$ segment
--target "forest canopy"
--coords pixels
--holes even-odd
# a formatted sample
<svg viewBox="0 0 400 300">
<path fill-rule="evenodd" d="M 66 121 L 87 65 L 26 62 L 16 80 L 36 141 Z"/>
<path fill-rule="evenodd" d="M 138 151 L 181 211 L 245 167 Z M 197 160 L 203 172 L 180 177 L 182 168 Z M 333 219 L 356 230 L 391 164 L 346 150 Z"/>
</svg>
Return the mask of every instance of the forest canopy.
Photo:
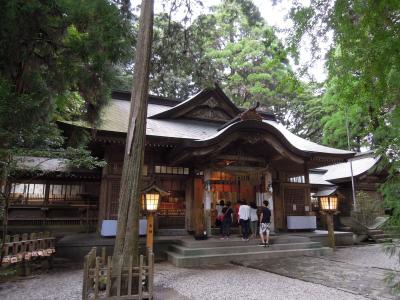
<svg viewBox="0 0 400 300">
<path fill-rule="evenodd" d="M 275 113 L 280 121 L 296 133 L 317 142 L 340 148 L 347 148 L 346 120 L 349 120 L 351 150 L 381 149 L 390 160 L 398 161 L 399 145 L 399 83 L 398 24 L 396 12 L 399 4 L 395 1 L 376 3 L 372 1 L 313 1 L 306 7 L 295 1 L 290 16 L 294 23 L 288 48 L 277 37 L 275 31 L 261 15 L 259 9 L 249 0 L 223 0 L 208 12 L 195 16 L 190 22 L 174 20 L 170 11 L 155 15 L 150 86 L 150 92 L 161 96 L 184 99 L 217 82 L 237 105 L 247 107 L 259 100 L 261 108 Z M 105 0 L 85 1 L 59 0 L 55 1 L 10 1 L 1 3 L 0 37 L 3 42 L 0 47 L 0 134 L 3 145 L 32 148 L 59 148 L 64 142 L 55 123 L 59 119 L 85 119 L 96 124 L 98 113 L 110 98 L 111 89 L 131 90 L 133 62 L 138 18 L 129 1 L 109 1 Z M 317 56 L 319 39 L 333 32 L 333 42 L 327 57 L 329 77 L 322 85 L 302 82 L 289 63 L 290 56 L 297 57 L 302 36 L 309 34 Z"/>
<path fill-rule="evenodd" d="M 83 118 L 93 123 L 97 123 L 97 113 L 108 100 L 112 82 L 115 75 L 115 66 L 129 61 L 133 38 L 131 26 L 116 5 L 106 0 L 80 1 L 68 0 L 46 1 L 2 1 L 0 5 L 0 84 L 0 134 L 1 146 L 31 148 L 58 148 L 64 143 L 55 122 L 59 118 Z"/>
</svg>

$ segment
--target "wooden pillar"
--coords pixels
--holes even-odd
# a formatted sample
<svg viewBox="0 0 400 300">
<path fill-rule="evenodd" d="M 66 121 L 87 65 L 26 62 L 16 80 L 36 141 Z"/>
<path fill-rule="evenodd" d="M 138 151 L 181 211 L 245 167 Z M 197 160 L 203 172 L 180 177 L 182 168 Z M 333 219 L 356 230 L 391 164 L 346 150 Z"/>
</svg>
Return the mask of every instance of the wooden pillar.
<svg viewBox="0 0 400 300">
<path fill-rule="evenodd" d="M 185 191 L 185 226 L 186 230 L 191 232 L 195 231 L 195 211 L 194 184 L 194 179 L 195 178 L 191 177 L 186 180 Z"/>
<path fill-rule="evenodd" d="M 49 202 L 50 187 L 50 183 L 51 182 L 47 181 L 45 183 L 45 188 L 44 203 L 42 203 L 46 206 L 47 206 Z"/>
<path fill-rule="evenodd" d="M 152 213 L 148 213 L 147 218 L 147 232 L 146 241 L 146 245 L 149 250 L 153 250 L 154 231 L 154 214 Z"/>
<path fill-rule="evenodd" d="M 328 236 L 329 246 L 334 249 L 335 249 L 335 238 L 334 233 L 333 218 L 333 214 L 329 212 L 327 212 L 326 215 L 327 222 Z"/>
<path fill-rule="evenodd" d="M 194 203 L 193 212 L 194 220 L 195 234 L 198 235 L 202 234 L 204 230 L 204 226 L 203 222 L 204 218 L 203 202 L 204 192 L 203 182 L 201 178 L 194 178 Z"/>
<path fill-rule="evenodd" d="M 261 195 L 263 195 L 261 202 L 258 203 L 259 206 L 262 206 L 264 204 L 262 202 L 265 200 L 269 201 L 269 207 L 271 211 L 271 226 L 270 228 L 271 232 L 275 232 L 276 225 L 275 224 L 275 203 L 274 190 L 272 186 L 272 175 L 270 171 L 269 171 L 263 174 L 264 182 L 260 185 L 262 186 L 260 190 L 261 191 L 262 191 Z M 272 192 L 271 194 L 270 187 L 272 188 Z"/>
<path fill-rule="evenodd" d="M 309 173 L 308 164 L 306 160 L 304 163 L 304 175 L 306 187 L 305 188 L 305 194 L 305 214 L 308 215 L 312 212 L 311 207 L 311 193 L 310 188 Z"/>
<path fill-rule="evenodd" d="M 309 184 L 309 173 L 308 164 L 306 160 L 303 165 L 304 167 L 304 173 L 305 183 L 308 184 Z"/>
<path fill-rule="evenodd" d="M 211 170 L 207 168 L 204 172 L 204 183 L 205 181 L 204 190 L 203 202 L 204 210 L 204 229 L 207 233 L 208 236 L 211 236 L 211 211 L 212 193 L 209 185 L 207 184 L 211 178 Z"/>
<path fill-rule="evenodd" d="M 106 219 L 106 216 L 109 198 L 108 197 L 108 184 L 109 180 L 107 179 L 108 169 L 108 165 L 104 167 L 103 167 L 102 171 L 100 187 L 99 201 L 98 208 L 99 206 L 98 215 L 98 224 L 99 232 L 101 229 L 101 225 L 103 220 Z M 105 158 L 104 158 L 106 162 L 109 162 L 107 152 L 106 150 Z"/>
<path fill-rule="evenodd" d="M 286 228 L 285 224 L 286 222 L 284 210 L 284 186 L 282 182 L 283 177 L 281 172 L 278 172 L 277 175 L 276 182 L 273 183 L 273 199 L 274 213 L 275 229 L 278 230 L 282 230 Z"/>
</svg>

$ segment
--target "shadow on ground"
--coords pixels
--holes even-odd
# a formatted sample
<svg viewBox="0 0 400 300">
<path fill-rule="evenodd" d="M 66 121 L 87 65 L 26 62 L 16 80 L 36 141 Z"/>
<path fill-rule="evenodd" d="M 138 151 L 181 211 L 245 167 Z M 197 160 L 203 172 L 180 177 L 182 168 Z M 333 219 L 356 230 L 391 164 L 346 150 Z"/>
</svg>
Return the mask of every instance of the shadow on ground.
<svg viewBox="0 0 400 300">
<path fill-rule="evenodd" d="M 384 279 L 391 270 L 374 266 L 370 266 L 363 264 L 359 264 L 356 260 L 352 260 L 351 255 L 347 257 L 341 253 L 342 255 L 334 256 L 312 257 L 308 256 L 283 258 L 275 260 L 261 261 L 251 261 L 239 263 L 238 264 L 246 267 L 278 274 L 284 276 L 322 285 L 373 299 L 398 299 L 398 297 L 394 296 L 386 285 Z M 342 251 L 349 251 L 348 248 Z M 377 247 L 376 251 L 381 251 Z M 376 255 L 381 255 L 377 252 Z"/>
</svg>

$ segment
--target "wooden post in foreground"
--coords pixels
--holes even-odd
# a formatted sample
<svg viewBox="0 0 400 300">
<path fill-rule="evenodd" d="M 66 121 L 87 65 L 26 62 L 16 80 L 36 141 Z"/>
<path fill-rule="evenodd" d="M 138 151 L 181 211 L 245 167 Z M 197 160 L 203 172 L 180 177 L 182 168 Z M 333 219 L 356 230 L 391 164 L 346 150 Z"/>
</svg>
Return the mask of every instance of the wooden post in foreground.
<svg viewBox="0 0 400 300">
<path fill-rule="evenodd" d="M 146 245 L 149 250 L 153 251 L 154 237 L 154 214 L 151 212 L 149 212 L 147 216 L 147 236 Z"/>
<path fill-rule="evenodd" d="M 327 213 L 326 214 L 327 225 L 328 231 L 328 238 L 329 244 L 332 249 L 335 249 L 335 238 L 334 233 L 333 218 L 333 214 L 329 212 Z"/>
</svg>

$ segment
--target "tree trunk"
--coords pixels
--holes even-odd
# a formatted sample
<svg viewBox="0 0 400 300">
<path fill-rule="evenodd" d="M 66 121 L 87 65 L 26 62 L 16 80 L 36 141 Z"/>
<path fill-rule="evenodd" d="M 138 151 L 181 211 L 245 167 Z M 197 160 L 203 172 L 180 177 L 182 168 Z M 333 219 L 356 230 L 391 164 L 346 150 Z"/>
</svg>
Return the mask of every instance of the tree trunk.
<svg viewBox="0 0 400 300">
<path fill-rule="evenodd" d="M 150 60 L 152 40 L 153 14 L 153 0 L 142 0 L 139 24 L 139 32 L 135 62 L 130 112 L 130 121 L 127 135 L 125 153 L 119 199 L 118 222 L 117 231 L 113 256 L 113 269 L 127 261 L 129 256 L 133 256 L 134 262 L 137 266 L 138 252 L 138 241 L 140 201 L 140 185 L 144 155 L 146 132 L 146 122 L 150 65 Z"/>
<path fill-rule="evenodd" d="M 0 144 L 0 209 L 3 209 L 2 232 L 2 242 L 4 242 L 8 229 L 7 230 L 8 220 L 8 214 L 9 200 L 10 192 L 8 186 L 9 167 L 11 162 L 11 158 L 10 151 L 6 150 L 6 146 L 4 142 Z"/>
</svg>

